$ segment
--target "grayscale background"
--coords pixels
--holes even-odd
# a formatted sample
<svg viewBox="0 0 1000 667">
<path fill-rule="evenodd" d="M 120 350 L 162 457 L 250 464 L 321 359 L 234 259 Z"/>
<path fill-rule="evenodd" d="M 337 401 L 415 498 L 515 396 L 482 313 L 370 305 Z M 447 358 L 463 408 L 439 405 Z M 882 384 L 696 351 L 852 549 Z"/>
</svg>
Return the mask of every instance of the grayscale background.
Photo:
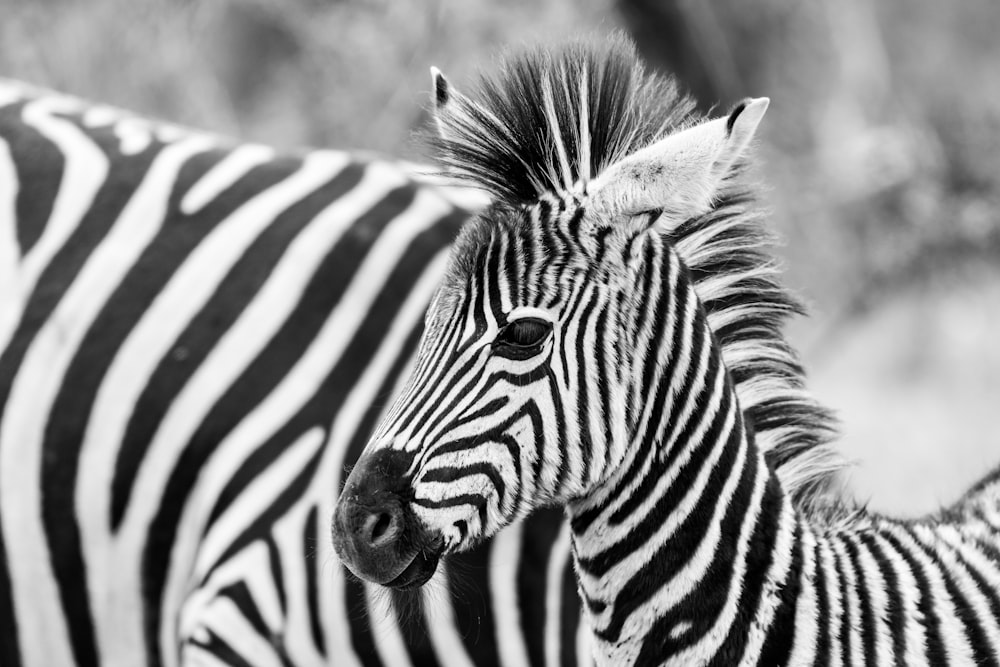
<svg viewBox="0 0 1000 667">
<path fill-rule="evenodd" d="M 281 146 L 356 148 L 420 159 L 422 150 L 411 135 L 425 120 L 431 63 L 442 69 L 459 89 L 502 48 L 623 29 L 633 35 L 650 66 L 673 72 L 704 106 L 721 112 L 744 95 L 767 95 L 773 100 L 761 131 L 759 176 L 769 184 L 766 196 L 783 243 L 776 251 L 792 287 L 809 302 L 811 317 L 796 322 L 791 335 L 810 371 L 811 387 L 842 419 L 844 453 L 857 462 L 846 479 L 848 490 L 876 510 L 913 516 L 950 502 L 1000 460 L 1000 149 L 1000 4 L 994 0 L 711 0 L 175 0 L 0 0 L 0 76 L 17 78 L 191 126 Z"/>
</svg>

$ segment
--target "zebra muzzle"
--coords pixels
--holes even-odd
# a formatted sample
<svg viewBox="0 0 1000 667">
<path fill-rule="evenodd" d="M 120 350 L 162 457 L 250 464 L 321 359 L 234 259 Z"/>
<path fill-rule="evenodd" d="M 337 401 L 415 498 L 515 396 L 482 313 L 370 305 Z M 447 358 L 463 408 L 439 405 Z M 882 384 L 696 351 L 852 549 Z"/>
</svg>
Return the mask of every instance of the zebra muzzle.
<svg viewBox="0 0 1000 667">
<path fill-rule="evenodd" d="M 332 529 L 334 547 L 346 567 L 359 578 L 393 588 L 412 588 L 426 583 L 435 572 L 443 547 L 443 540 L 426 529 L 410 509 L 405 499 L 411 487 L 406 473 L 408 460 L 404 454 L 388 449 L 375 451 L 361 457 L 346 482 L 333 516 Z"/>
</svg>

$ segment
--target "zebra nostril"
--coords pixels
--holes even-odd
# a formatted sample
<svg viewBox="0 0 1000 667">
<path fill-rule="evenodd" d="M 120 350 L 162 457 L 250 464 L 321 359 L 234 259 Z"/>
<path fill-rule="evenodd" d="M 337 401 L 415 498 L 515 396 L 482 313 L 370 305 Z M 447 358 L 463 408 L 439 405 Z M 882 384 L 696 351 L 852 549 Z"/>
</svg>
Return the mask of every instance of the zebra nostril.
<svg viewBox="0 0 1000 667">
<path fill-rule="evenodd" d="M 378 512 L 380 513 L 370 515 L 366 518 L 364 530 L 363 534 L 367 536 L 369 545 L 376 548 L 381 547 L 395 540 L 400 532 L 400 521 L 395 513 L 385 512 Z"/>
</svg>

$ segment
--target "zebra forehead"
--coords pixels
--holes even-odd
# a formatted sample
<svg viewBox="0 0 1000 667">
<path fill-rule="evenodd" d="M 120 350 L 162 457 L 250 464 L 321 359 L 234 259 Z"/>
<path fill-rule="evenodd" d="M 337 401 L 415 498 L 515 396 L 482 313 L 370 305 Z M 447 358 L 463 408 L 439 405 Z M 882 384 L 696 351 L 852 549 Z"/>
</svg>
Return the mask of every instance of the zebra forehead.
<svg viewBox="0 0 1000 667">
<path fill-rule="evenodd" d="M 504 56 L 494 75 L 484 76 L 469 96 L 454 94 L 438 114 L 442 135 L 430 139 L 441 161 L 459 176 L 488 191 L 495 200 L 514 206 L 533 202 L 546 193 L 563 193 L 583 186 L 607 166 L 679 128 L 694 122 L 692 100 L 679 92 L 672 78 L 647 72 L 630 41 L 620 34 L 607 39 L 578 40 L 552 49 L 541 48 Z"/>
</svg>

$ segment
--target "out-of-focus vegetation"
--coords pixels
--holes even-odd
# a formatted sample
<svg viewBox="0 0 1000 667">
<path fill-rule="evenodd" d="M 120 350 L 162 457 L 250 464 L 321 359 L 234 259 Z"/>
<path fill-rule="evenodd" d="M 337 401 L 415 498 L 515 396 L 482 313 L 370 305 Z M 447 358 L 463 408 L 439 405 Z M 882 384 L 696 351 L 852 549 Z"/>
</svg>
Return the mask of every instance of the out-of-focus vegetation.
<svg viewBox="0 0 1000 667">
<path fill-rule="evenodd" d="M 419 158 L 411 132 L 422 124 L 429 91 L 428 65 L 439 65 L 459 87 L 499 49 L 625 27 L 652 65 L 674 71 L 707 108 L 724 108 L 746 94 L 772 97 L 759 151 L 776 226 L 787 245 L 780 251 L 792 284 L 811 301 L 813 318 L 794 329 L 819 394 L 842 412 L 847 453 L 861 462 L 850 486 L 874 506 L 913 514 L 950 500 L 1000 458 L 1000 430 L 993 418 L 1000 401 L 1000 348 L 995 341 L 1000 319 L 1000 24 L 1000 5 L 993 0 L 822 0 L 814 3 L 668 0 L 417 0 L 217 0 L 203 2 L 172 0 L 0 0 L 0 73 L 193 126 L 283 146 L 345 146 Z"/>
</svg>

